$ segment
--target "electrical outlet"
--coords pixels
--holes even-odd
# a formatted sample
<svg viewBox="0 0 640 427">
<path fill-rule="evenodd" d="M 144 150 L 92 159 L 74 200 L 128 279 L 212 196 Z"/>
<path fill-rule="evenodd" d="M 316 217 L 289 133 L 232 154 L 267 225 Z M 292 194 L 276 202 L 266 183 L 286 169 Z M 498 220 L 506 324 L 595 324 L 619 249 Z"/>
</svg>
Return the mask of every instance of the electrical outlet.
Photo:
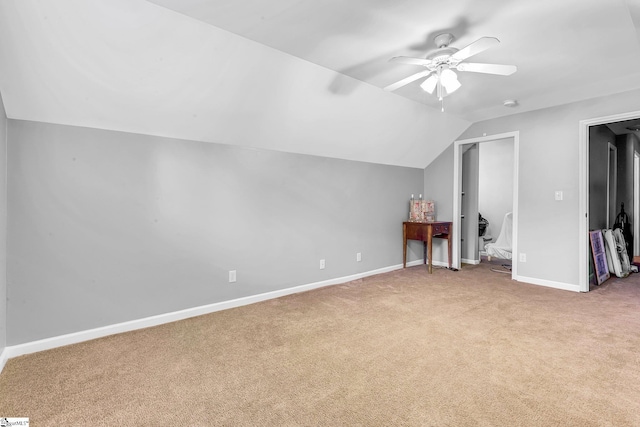
<svg viewBox="0 0 640 427">
<path fill-rule="evenodd" d="M 319 268 L 321 269 L 325 269 L 325 260 L 323 259 L 321 259 L 319 264 Z"/>
<path fill-rule="evenodd" d="M 525 261 L 526 263 L 526 253 L 520 253 L 519 256 L 519 261 L 524 263 Z"/>
<path fill-rule="evenodd" d="M 357 262 L 361 262 L 362 260 L 362 256 L 360 252 L 359 251 L 356 255 L 356 260 Z"/>
<path fill-rule="evenodd" d="M 233 270 L 229 271 L 229 282 L 231 283 L 236 282 L 236 270 Z"/>
</svg>

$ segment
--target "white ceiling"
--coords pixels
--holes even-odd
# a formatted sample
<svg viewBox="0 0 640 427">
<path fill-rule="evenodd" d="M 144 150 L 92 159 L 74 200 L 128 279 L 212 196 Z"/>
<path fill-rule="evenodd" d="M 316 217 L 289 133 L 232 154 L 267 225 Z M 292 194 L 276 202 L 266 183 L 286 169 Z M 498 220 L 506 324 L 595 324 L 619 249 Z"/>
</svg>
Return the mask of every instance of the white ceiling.
<svg viewBox="0 0 640 427">
<path fill-rule="evenodd" d="M 9 118 L 85 126 L 423 168 L 467 128 L 472 122 L 619 92 L 640 88 L 640 0 L 392 0 L 37 0 L 1 0 L 0 5 L 0 89 Z M 389 63 L 388 58 L 399 55 L 422 57 L 435 48 L 432 36 L 447 31 L 456 37 L 452 45 L 461 48 L 483 36 L 497 37 L 502 43 L 473 57 L 473 61 L 517 65 L 518 72 L 509 77 L 459 72 L 462 88 L 445 99 L 445 114 L 434 96 L 426 95 L 415 82 L 391 94 L 381 88 L 420 70 L 414 66 Z M 519 106 L 511 109 L 501 106 L 505 99 L 517 99 Z"/>
<path fill-rule="evenodd" d="M 472 58 L 474 62 L 515 64 L 519 72 L 508 77 L 471 73 L 458 73 L 463 88 L 445 100 L 447 112 L 472 122 L 514 113 L 501 105 L 505 99 L 518 99 L 518 111 L 537 109 L 640 87 L 640 0 L 454 0 L 444 1 L 422 0 L 245 0 L 225 1 L 197 0 L 150 0 L 155 3 L 298 57 L 381 88 L 423 69 L 417 66 L 388 63 L 388 58 L 399 55 L 422 57 L 436 48 L 432 37 L 443 32 L 452 33 L 456 39 L 451 45 L 461 48 L 484 36 L 498 37 L 501 44 Z M 398 95 L 438 108 L 437 99 L 424 93 L 419 87 L 419 81 L 397 91 Z M 337 92 L 347 92 L 351 89 L 349 80 L 338 77 L 329 88 Z"/>
</svg>

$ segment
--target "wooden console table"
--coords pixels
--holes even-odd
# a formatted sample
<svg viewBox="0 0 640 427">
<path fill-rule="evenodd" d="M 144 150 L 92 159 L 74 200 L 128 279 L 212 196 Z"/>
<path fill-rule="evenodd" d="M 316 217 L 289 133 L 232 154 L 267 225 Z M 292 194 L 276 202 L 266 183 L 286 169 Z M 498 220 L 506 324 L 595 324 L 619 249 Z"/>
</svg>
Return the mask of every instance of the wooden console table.
<svg viewBox="0 0 640 427">
<path fill-rule="evenodd" d="M 424 262 L 426 265 L 428 260 L 428 272 L 432 273 L 432 237 L 447 239 L 448 251 L 448 267 L 452 268 L 451 255 L 452 222 L 444 222 L 438 221 L 436 222 L 403 222 L 403 267 L 406 267 L 407 240 L 416 240 L 423 241 L 424 245 Z"/>
</svg>

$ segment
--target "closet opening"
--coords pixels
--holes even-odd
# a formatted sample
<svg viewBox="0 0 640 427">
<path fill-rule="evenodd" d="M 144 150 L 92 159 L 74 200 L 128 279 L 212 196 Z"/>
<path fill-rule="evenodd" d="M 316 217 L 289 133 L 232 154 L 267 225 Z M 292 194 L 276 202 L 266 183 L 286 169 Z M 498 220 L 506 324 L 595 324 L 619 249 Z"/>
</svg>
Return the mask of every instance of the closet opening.
<svg viewBox="0 0 640 427">
<path fill-rule="evenodd" d="M 513 259 L 517 253 L 517 225 L 518 175 L 517 171 L 519 132 L 508 133 L 456 141 L 454 145 L 454 193 L 452 254 L 454 267 L 459 269 L 462 263 L 471 264 L 486 262 L 493 264 L 492 270 L 510 275 L 514 280 L 517 276 L 517 262 Z"/>
</svg>

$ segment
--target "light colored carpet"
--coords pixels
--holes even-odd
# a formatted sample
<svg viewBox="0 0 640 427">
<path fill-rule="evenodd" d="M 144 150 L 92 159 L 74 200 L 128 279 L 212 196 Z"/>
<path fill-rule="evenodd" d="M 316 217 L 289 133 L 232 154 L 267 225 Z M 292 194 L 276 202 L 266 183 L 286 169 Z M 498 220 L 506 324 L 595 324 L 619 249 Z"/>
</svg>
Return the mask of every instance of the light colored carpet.
<svg viewBox="0 0 640 427">
<path fill-rule="evenodd" d="M 416 267 L 143 330 L 131 332 L 9 360 L 0 377 L 0 416 L 29 417 L 33 426 L 536 426 L 640 426 L 640 275 L 610 280 L 586 295 L 513 282 L 508 275 L 491 272 L 489 262 L 455 272 L 436 268 L 431 276 L 421 267 Z"/>
</svg>

